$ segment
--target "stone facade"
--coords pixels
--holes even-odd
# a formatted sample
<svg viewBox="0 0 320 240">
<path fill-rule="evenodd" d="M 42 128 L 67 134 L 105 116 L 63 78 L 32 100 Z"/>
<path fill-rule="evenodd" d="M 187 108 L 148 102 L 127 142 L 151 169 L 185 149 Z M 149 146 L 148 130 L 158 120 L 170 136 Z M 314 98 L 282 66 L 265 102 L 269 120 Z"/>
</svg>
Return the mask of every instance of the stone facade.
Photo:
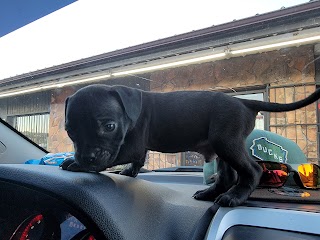
<svg viewBox="0 0 320 240">
<path fill-rule="evenodd" d="M 66 152 L 73 151 L 73 145 L 64 128 L 65 119 L 64 115 L 65 111 L 65 101 L 67 97 L 75 92 L 75 88 L 65 88 L 59 89 L 53 91 L 51 99 L 50 120 L 49 124 L 48 151 L 53 153 L 62 152 Z"/>
<path fill-rule="evenodd" d="M 79 89 L 87 85 L 81 85 L 72 87 L 61 88 L 53 90 L 51 95 L 50 112 L 49 132 L 48 141 L 48 151 L 53 153 L 62 152 L 68 152 L 74 150 L 72 142 L 68 136 L 66 132 L 64 127 L 65 119 L 65 102 L 66 98 L 74 93 Z M 149 86 L 147 86 L 146 82 L 138 78 L 133 81 L 131 78 L 126 77 L 126 78 L 117 79 L 113 79 L 105 81 L 101 81 L 98 83 L 106 83 L 110 85 L 125 85 L 131 87 L 139 87 L 145 90 L 149 89 Z M 145 77 L 149 76 L 143 75 Z"/>
<path fill-rule="evenodd" d="M 228 59 L 220 61 L 197 64 L 155 72 L 151 74 L 151 91 L 165 92 L 179 90 L 206 90 L 230 92 L 245 92 L 246 90 L 257 89 L 266 90 L 270 101 L 281 103 L 288 103 L 302 99 L 315 91 L 315 71 L 313 46 L 302 46 L 264 53 Z M 317 119 L 316 104 L 312 104 L 304 108 L 296 111 L 283 113 L 269 113 L 270 125 L 270 131 L 275 132 L 296 142 L 305 153 L 309 161 L 314 162 L 318 162 L 317 123 Z"/>
<path fill-rule="evenodd" d="M 277 86 L 298 83 L 305 83 L 314 82 L 315 76 L 314 64 L 312 64 L 314 59 L 313 46 L 304 46 L 297 48 L 291 48 L 259 54 L 250 55 L 243 57 L 232 58 L 224 60 L 192 65 L 155 72 L 151 74 L 151 91 L 158 91 L 162 92 L 178 90 L 214 90 L 221 91 L 240 90 L 242 91 L 250 88 L 259 87 L 265 87 L 268 83 L 272 86 Z"/>
<path fill-rule="evenodd" d="M 144 89 L 149 89 L 146 85 L 150 83 L 150 91 L 165 92 L 179 90 L 204 90 L 234 92 L 244 92 L 248 90 L 256 89 L 265 90 L 271 102 L 287 103 L 303 99 L 315 90 L 315 78 L 314 55 L 313 46 L 302 46 L 264 53 L 192 65 L 158 71 L 143 76 L 152 81 L 143 81 L 138 84 L 144 85 Z M 317 120 L 316 103 L 300 110 L 287 113 L 269 113 L 270 126 L 270 130 L 286 137 L 298 143 L 310 161 L 316 162 L 318 157 L 317 128 Z M 72 144 L 64 130 L 64 102 L 67 96 L 73 93 L 77 89 L 71 88 L 67 88 L 54 91 L 51 101 L 49 141 L 49 151 L 54 152 L 69 151 L 73 150 Z M 121 84 L 125 83 L 123 79 L 114 79 L 106 81 L 115 84 Z M 159 156 L 159 161 L 152 162 L 164 162 L 163 156 Z M 175 165 L 171 159 L 171 165 Z M 132 85 L 132 79 L 129 81 Z M 159 167 L 163 167 L 161 163 Z"/>
</svg>

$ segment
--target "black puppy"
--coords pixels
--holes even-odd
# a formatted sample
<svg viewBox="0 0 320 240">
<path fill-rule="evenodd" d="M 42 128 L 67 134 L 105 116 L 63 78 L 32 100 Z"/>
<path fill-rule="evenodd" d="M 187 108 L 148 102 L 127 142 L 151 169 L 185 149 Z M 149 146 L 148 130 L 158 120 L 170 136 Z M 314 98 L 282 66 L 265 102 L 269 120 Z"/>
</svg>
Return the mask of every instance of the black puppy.
<svg viewBox="0 0 320 240">
<path fill-rule="evenodd" d="M 218 175 L 214 185 L 207 189 L 196 193 L 194 198 L 204 200 L 214 200 L 222 206 L 236 206 L 243 203 L 249 196 L 258 184 L 263 170 L 254 160 L 250 158 L 245 148 L 245 140 L 254 128 L 256 116 L 259 111 L 277 112 L 294 110 L 305 106 L 317 100 L 320 96 L 320 89 L 304 100 L 289 104 L 281 104 L 240 99 L 232 97 L 220 92 L 198 91 L 184 91 L 161 93 L 147 92 L 122 86 L 110 86 L 97 84 L 82 88 L 66 100 L 65 118 L 66 117 L 65 127 L 75 146 L 75 160 L 69 159 L 62 163 L 62 169 L 72 171 L 91 171 L 98 172 L 119 164 L 131 163 L 130 167 L 121 172 L 125 175 L 135 177 L 144 164 L 147 150 L 153 150 L 168 153 L 188 151 L 195 151 L 204 155 L 207 162 L 218 156 Z"/>
</svg>

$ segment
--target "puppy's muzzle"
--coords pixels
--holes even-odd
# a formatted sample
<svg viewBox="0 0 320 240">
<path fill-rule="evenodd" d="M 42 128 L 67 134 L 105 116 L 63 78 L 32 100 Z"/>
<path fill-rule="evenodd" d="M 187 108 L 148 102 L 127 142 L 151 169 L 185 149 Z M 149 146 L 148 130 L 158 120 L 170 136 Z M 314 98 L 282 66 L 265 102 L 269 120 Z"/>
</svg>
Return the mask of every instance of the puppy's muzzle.
<svg viewBox="0 0 320 240">
<path fill-rule="evenodd" d="M 108 163 L 111 157 L 111 156 L 110 152 L 106 150 L 97 149 L 93 151 L 89 151 L 81 154 L 76 154 L 76 156 L 75 157 L 80 166 L 81 166 L 89 170 L 97 171 L 101 171 L 106 169 L 108 167 Z"/>
</svg>

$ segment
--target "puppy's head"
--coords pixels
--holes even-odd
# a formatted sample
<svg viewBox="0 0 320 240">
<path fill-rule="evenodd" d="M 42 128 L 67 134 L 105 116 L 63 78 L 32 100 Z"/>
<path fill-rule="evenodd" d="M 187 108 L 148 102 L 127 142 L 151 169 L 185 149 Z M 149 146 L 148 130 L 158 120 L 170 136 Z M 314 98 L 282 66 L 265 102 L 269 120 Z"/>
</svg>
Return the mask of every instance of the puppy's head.
<svg viewBox="0 0 320 240">
<path fill-rule="evenodd" d="M 125 138 L 128 131 L 133 128 L 141 112 L 141 93 L 139 90 L 118 86 L 111 87 L 104 85 L 96 84 L 81 89 L 67 99 L 65 107 L 65 128 L 74 145 L 75 151 L 75 162 L 80 165 L 83 170 L 99 172 L 118 164 L 117 157 L 121 147 L 124 143 Z"/>
</svg>

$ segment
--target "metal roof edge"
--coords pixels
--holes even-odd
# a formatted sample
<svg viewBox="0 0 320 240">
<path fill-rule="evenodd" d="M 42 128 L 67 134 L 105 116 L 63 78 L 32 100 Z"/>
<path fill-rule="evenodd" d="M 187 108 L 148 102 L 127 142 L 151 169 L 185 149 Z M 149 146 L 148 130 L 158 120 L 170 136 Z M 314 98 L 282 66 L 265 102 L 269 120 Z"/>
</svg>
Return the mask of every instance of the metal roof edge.
<svg viewBox="0 0 320 240">
<path fill-rule="evenodd" d="M 1 80 L 1 84 L 12 82 L 23 79 L 28 79 L 36 77 L 40 77 L 44 75 L 57 73 L 58 72 L 66 72 L 70 70 L 70 68 L 80 68 L 80 66 L 86 67 L 89 65 L 95 65 L 97 62 L 112 58 L 129 54 L 138 53 L 144 51 L 158 48 L 183 42 L 192 40 L 206 36 L 219 33 L 226 32 L 236 29 L 238 29 L 252 25 L 292 16 L 300 15 L 310 11 L 320 10 L 320 0 L 315 0 L 306 3 L 258 15 L 253 16 L 246 18 L 225 23 L 214 26 L 185 33 L 161 39 L 125 48 L 93 56 L 54 66 L 7 78 Z"/>
</svg>

